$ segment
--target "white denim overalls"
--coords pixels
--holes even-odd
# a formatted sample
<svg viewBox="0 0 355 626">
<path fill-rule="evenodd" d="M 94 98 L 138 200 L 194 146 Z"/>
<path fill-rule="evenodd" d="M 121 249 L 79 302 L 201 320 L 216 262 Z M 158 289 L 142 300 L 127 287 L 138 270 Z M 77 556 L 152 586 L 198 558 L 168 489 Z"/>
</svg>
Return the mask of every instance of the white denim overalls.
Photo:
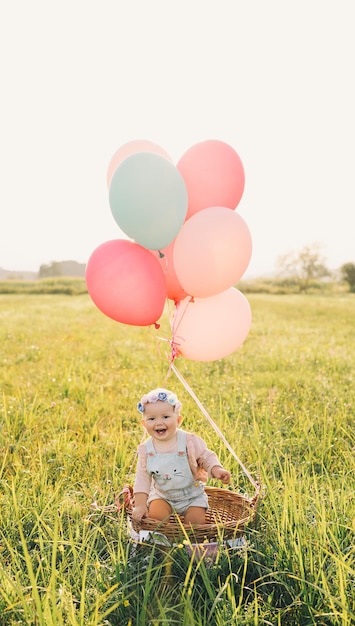
<svg viewBox="0 0 355 626">
<path fill-rule="evenodd" d="M 204 489 L 204 484 L 193 477 L 187 457 L 186 444 L 186 432 L 177 429 L 177 438 L 178 448 L 177 452 L 165 453 L 156 453 L 151 437 L 145 444 L 147 455 L 147 460 L 146 464 L 148 473 L 152 478 L 152 484 L 148 500 L 148 505 L 152 500 L 159 499 L 163 499 L 168 502 L 175 512 L 182 514 L 191 506 L 196 506 L 208 509 L 208 499 Z"/>
</svg>

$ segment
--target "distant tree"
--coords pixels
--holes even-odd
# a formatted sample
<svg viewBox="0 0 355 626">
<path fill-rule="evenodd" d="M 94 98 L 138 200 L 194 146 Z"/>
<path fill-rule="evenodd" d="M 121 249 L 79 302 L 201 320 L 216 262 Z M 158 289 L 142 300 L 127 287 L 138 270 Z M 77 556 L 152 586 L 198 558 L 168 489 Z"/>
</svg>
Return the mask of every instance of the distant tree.
<svg viewBox="0 0 355 626">
<path fill-rule="evenodd" d="M 326 265 L 326 259 L 321 253 L 321 246 L 317 243 L 307 246 L 296 252 L 291 252 L 279 257 L 277 261 L 278 273 L 283 276 L 292 279 L 298 283 L 301 292 L 306 292 L 314 281 L 329 277 L 331 274 Z"/>
<path fill-rule="evenodd" d="M 62 276 L 62 272 L 61 263 L 56 262 L 52 262 L 52 263 L 48 265 L 44 264 L 40 266 L 39 273 L 39 278 L 41 279 L 46 278 L 50 278 Z"/>
<path fill-rule="evenodd" d="M 347 263 L 342 265 L 340 269 L 343 280 L 348 283 L 350 292 L 355 293 L 355 264 L 353 263 Z"/>
<path fill-rule="evenodd" d="M 77 261 L 66 261 L 56 262 L 54 261 L 47 265 L 45 264 L 40 266 L 38 277 L 41 279 L 45 278 L 64 277 L 85 277 L 85 273 L 86 265 L 82 263 L 78 263 Z"/>
</svg>

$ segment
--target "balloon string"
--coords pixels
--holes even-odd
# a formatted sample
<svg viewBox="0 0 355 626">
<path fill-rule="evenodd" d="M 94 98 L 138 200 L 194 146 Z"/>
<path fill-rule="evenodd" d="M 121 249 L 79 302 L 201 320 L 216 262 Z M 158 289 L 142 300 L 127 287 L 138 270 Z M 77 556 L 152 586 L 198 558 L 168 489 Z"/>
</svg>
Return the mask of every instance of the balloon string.
<svg viewBox="0 0 355 626">
<path fill-rule="evenodd" d="M 177 324 L 176 319 L 177 315 L 173 317 L 172 326 L 172 334 L 173 342 L 176 343 L 174 340 L 177 335 L 176 334 L 177 331 L 186 313 L 189 304 L 194 302 L 194 298 L 191 296 L 189 300 L 185 303 L 185 307 L 181 315 L 180 314 L 180 319 Z M 181 307 L 182 303 L 180 300 L 175 306 L 176 306 L 176 313 L 178 312 Z"/>
<path fill-rule="evenodd" d="M 241 467 L 247 477 L 256 490 L 257 494 L 261 490 L 259 485 L 254 479 L 249 472 L 230 445 L 217 425 L 213 420 L 205 408 L 201 403 L 187 382 L 178 370 L 174 364 L 172 359 L 169 370 L 173 370 L 175 374 L 180 381 L 191 396 L 195 401 L 198 406 L 213 428 L 222 440 L 225 445 L 232 455 L 237 461 Z"/>
<path fill-rule="evenodd" d="M 163 337 L 156 336 L 158 340 L 167 342 L 170 346 L 170 354 L 168 358 L 169 360 L 169 368 L 167 374 L 166 379 L 168 379 L 171 370 L 171 366 L 180 353 L 179 350 L 180 341 L 184 339 L 176 334 L 176 330 L 175 315 L 172 321 L 172 338 L 170 339 Z M 178 302 L 174 304 L 177 312 L 180 307 L 181 302 Z M 188 303 L 187 303 L 181 319 L 180 322 L 181 322 L 186 310 Z"/>
</svg>

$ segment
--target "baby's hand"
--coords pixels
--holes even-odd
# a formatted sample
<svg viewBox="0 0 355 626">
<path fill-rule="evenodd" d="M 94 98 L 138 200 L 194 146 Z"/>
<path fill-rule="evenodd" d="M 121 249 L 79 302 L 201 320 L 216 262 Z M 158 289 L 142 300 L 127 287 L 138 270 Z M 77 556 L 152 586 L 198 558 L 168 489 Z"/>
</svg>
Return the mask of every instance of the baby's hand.
<svg viewBox="0 0 355 626">
<path fill-rule="evenodd" d="M 133 508 L 132 513 L 132 519 L 137 522 L 140 522 L 142 519 L 143 518 L 147 516 L 147 507 L 142 505 L 143 506 L 137 506 Z"/>
<path fill-rule="evenodd" d="M 212 470 L 212 476 L 217 479 L 221 480 L 224 484 L 228 484 L 230 481 L 231 476 L 230 472 L 221 467 L 215 466 Z"/>
</svg>

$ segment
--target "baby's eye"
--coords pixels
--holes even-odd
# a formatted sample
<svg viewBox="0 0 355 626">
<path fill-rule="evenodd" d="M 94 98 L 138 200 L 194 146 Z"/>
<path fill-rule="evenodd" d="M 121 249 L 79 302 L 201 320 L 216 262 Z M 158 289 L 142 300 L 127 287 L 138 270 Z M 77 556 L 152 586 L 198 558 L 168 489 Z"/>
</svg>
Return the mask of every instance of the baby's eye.
<svg viewBox="0 0 355 626">
<path fill-rule="evenodd" d="M 168 415 L 166 415 L 162 417 L 164 418 L 162 419 L 167 419 L 171 416 Z"/>
<path fill-rule="evenodd" d="M 147 421 L 153 421 L 156 419 L 153 417 L 149 417 L 148 416 Z"/>
</svg>

